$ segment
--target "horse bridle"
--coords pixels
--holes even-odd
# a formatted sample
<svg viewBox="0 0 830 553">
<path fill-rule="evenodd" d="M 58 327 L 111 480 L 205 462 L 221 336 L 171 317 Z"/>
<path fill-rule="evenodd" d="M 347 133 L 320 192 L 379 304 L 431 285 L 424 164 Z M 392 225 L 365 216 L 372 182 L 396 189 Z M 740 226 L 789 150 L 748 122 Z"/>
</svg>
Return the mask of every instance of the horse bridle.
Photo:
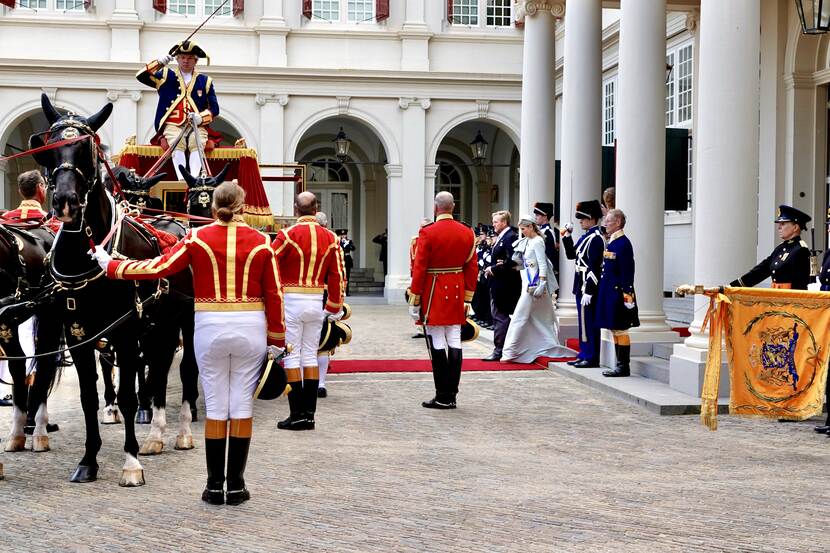
<svg viewBox="0 0 830 553">
<path fill-rule="evenodd" d="M 192 199 L 198 193 L 200 197 L 202 193 L 206 193 L 205 194 L 214 192 L 216 188 L 216 185 L 212 185 L 204 184 L 206 180 L 202 177 L 198 180 L 201 180 L 203 184 L 199 186 L 188 188 L 188 196 L 187 213 L 190 214 L 190 207 L 193 202 Z M 197 200 L 197 202 L 205 208 L 207 208 L 209 201 L 205 202 Z"/>
</svg>

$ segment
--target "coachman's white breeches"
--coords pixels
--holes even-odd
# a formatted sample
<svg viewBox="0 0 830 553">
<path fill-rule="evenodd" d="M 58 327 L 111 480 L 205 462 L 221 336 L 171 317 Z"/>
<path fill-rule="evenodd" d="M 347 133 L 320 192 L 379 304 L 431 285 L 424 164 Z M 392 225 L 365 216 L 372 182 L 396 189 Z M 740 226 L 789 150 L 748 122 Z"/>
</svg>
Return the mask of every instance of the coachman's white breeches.
<svg viewBox="0 0 830 553">
<path fill-rule="evenodd" d="M 284 297 L 284 304 L 286 327 L 286 342 L 293 346 L 293 351 L 285 357 L 284 364 L 285 369 L 298 369 L 302 367 L 317 367 L 317 355 L 324 318 L 322 294 L 308 294 L 286 293 Z"/>
<path fill-rule="evenodd" d="M 195 315 L 194 350 L 206 403 L 206 417 L 213 420 L 246 419 L 252 417 L 253 397 L 266 351 L 266 320 L 264 311 L 217 312 L 197 311 Z"/>
<path fill-rule="evenodd" d="M 448 347 L 457 349 L 461 349 L 461 325 L 428 326 L 425 331 L 432 341 L 432 348 L 438 350 L 443 350 Z"/>
</svg>

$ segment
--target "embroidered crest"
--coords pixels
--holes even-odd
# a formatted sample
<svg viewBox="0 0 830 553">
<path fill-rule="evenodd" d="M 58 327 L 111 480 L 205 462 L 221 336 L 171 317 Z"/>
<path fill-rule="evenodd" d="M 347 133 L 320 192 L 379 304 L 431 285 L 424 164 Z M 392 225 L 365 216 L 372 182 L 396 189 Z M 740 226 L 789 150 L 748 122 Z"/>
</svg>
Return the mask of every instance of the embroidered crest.
<svg viewBox="0 0 830 553">
<path fill-rule="evenodd" d="M 66 127 L 61 133 L 61 139 L 64 140 L 76 138 L 80 135 L 79 131 L 73 127 Z"/>
<path fill-rule="evenodd" d="M 201 208 L 206 208 L 210 203 L 210 197 L 208 193 L 206 192 L 202 192 L 198 195 L 197 202 L 203 207 Z"/>
<path fill-rule="evenodd" d="M 13 336 L 13 331 L 9 327 L 4 324 L 0 324 L 0 337 L 5 343 L 9 343 Z"/>
<path fill-rule="evenodd" d="M 80 341 L 85 335 L 85 329 L 76 322 L 72 324 L 70 331 L 71 335 Z"/>
<path fill-rule="evenodd" d="M 779 327 L 766 329 L 758 333 L 761 344 L 753 344 L 751 351 L 751 363 L 759 369 L 758 377 L 760 381 L 775 386 L 791 386 L 795 391 L 798 384 L 799 376 L 795 361 L 795 353 L 799 338 L 798 326 L 795 322 L 792 328 Z"/>
</svg>

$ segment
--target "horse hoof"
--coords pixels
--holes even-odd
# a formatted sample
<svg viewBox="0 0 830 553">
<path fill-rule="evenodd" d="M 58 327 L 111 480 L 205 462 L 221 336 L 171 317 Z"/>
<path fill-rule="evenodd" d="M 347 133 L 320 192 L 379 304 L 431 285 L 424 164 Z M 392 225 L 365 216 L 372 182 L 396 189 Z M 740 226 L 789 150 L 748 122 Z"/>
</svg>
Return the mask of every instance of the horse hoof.
<svg viewBox="0 0 830 553">
<path fill-rule="evenodd" d="M 49 436 L 33 436 L 32 443 L 32 450 L 35 452 L 46 452 L 50 450 L 49 440 Z"/>
<path fill-rule="evenodd" d="M 136 487 L 145 485 L 144 473 L 143 469 L 126 469 L 122 471 L 122 475 L 118 486 L 125 487 Z"/>
<path fill-rule="evenodd" d="M 70 482 L 77 483 L 87 483 L 97 480 L 98 465 L 91 466 L 79 464 L 70 479 Z"/>
<path fill-rule="evenodd" d="M 26 439 L 25 436 L 15 436 L 7 440 L 4 451 L 7 452 L 19 452 L 25 450 L 25 443 Z"/>
<path fill-rule="evenodd" d="M 159 440 L 153 440 L 147 439 L 142 445 L 139 451 L 139 455 L 145 456 L 150 455 L 157 455 L 162 453 L 163 447 L 163 441 Z"/>
<path fill-rule="evenodd" d="M 120 412 L 117 407 L 110 405 L 105 408 L 102 418 L 102 424 L 108 425 L 113 424 L 119 424 L 122 422 Z"/>
<path fill-rule="evenodd" d="M 180 434 L 177 437 L 174 449 L 179 450 L 189 450 L 194 448 L 194 444 L 192 435 L 184 435 Z"/>
<path fill-rule="evenodd" d="M 138 409 L 135 420 L 136 424 L 150 424 L 152 421 L 152 411 L 149 409 Z"/>
</svg>

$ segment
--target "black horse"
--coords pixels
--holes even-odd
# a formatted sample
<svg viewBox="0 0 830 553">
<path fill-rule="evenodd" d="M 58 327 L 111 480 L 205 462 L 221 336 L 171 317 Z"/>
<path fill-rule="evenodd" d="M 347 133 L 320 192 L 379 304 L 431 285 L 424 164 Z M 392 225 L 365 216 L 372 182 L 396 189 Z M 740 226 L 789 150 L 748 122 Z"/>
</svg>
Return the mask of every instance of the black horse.
<svg viewBox="0 0 830 553">
<path fill-rule="evenodd" d="M 187 214 L 208 219 L 212 219 L 212 201 L 215 188 L 224 182 L 224 178 L 231 166 L 227 163 L 217 175 L 210 177 L 205 176 L 195 177 L 190 174 L 184 166 L 180 165 L 179 168 L 188 186 L 187 193 Z M 201 226 L 208 223 L 206 221 L 202 222 L 191 220 L 191 226 Z"/>
<path fill-rule="evenodd" d="M 54 241 L 54 233 L 46 227 L 34 225 L 0 225 L 0 298 L 0 304 L 7 306 L 0 315 L 0 346 L 7 357 L 26 357 L 20 341 L 19 326 L 35 312 L 31 307 L 15 308 L 23 302 L 27 302 L 42 292 L 45 272 L 44 260 Z M 5 446 L 6 453 L 25 450 L 25 436 L 24 431 L 27 421 L 27 414 L 37 418 L 42 424 L 33 435 L 32 448 L 36 452 L 48 451 L 49 443 L 46 427 L 48 420 L 46 408 L 46 399 L 55 374 L 43 371 L 36 377 L 30 393 L 27 378 L 27 361 L 23 359 L 10 359 L 8 363 L 12 379 L 13 408 L 11 429 Z"/>
<path fill-rule="evenodd" d="M 124 420 L 126 461 L 123 467 L 120 486 L 137 486 L 145 484 L 143 468 L 136 457 L 139 449 L 135 434 L 134 418 L 137 407 L 135 386 L 136 372 L 141 367 L 137 337 L 141 334 L 143 305 L 162 290 L 157 282 L 139 284 L 108 280 L 89 254 L 92 244 L 103 244 L 111 230 L 115 231 L 106 248 L 117 255 L 140 259 L 157 256 L 160 251 L 153 237 L 129 217 L 121 217 L 112 196 L 105 189 L 97 171 L 99 154 L 94 135 L 113 111 L 110 103 L 88 119 L 71 113 L 63 116 L 55 110 L 47 96 L 43 94 L 41 101 L 44 114 L 50 125 L 47 143 L 85 136 L 89 138 L 35 154 L 36 161 L 50 170 L 50 185 L 53 189 L 53 208 L 63 224 L 56 238 L 49 258 L 48 271 L 55 283 L 53 301 L 38 309 L 37 352 L 56 350 L 62 331 L 71 347 L 78 378 L 87 434 L 84 454 L 70 481 L 87 482 L 97 479 L 97 454 L 101 446 L 97 415 L 98 404 L 97 379 L 93 337 L 105 333 L 117 355 L 120 374 L 118 401 Z M 38 370 L 54 371 L 55 360 L 51 355 L 38 359 Z M 43 135 L 32 135 L 29 146 L 35 148 L 44 144 Z"/>
<path fill-rule="evenodd" d="M 191 422 L 197 418 L 196 410 L 198 370 L 193 347 L 194 319 L 193 285 L 191 271 L 186 270 L 169 277 L 169 293 L 163 296 L 149 308 L 148 319 L 150 323 L 140 338 L 145 356 L 150 367 L 149 382 L 153 406 L 151 430 L 138 452 L 142 455 L 154 455 L 162 452 L 166 427 L 166 401 L 169 370 L 181 335 L 183 348 L 179 368 L 182 385 L 182 404 L 179 416 L 179 431 L 174 449 L 193 449 Z M 147 207 L 158 208 L 149 193 L 150 188 L 167 175 L 162 173 L 146 179 L 138 176 L 132 171 L 116 168 L 115 173 L 127 201 L 140 209 Z M 179 239 L 183 238 L 187 231 L 186 227 L 171 217 L 148 215 L 141 218 L 157 229 L 169 233 Z"/>
</svg>

